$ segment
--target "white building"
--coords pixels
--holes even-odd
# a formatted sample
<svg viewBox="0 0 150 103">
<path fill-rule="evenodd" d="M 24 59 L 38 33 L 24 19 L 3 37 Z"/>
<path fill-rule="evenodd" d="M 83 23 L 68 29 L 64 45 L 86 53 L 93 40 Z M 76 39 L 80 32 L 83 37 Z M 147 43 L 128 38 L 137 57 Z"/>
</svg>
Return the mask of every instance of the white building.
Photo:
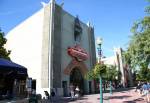
<svg viewBox="0 0 150 103">
<path fill-rule="evenodd" d="M 105 58 L 102 59 L 102 60 L 104 64 L 116 66 L 116 69 L 121 72 L 121 82 L 125 88 L 128 84 L 129 85 L 132 86 L 133 84 L 133 82 L 131 70 L 125 62 L 125 59 L 122 53 L 123 53 L 122 48 L 118 47 L 120 48 L 114 48 L 114 56 L 109 57 Z"/>
<path fill-rule="evenodd" d="M 28 68 L 28 72 L 29 76 L 36 81 L 36 93 L 40 93 L 40 94 L 44 95 L 44 91 L 48 91 L 50 93 L 52 88 L 54 88 L 57 95 L 68 95 L 69 91 L 69 85 L 72 84 L 75 86 L 79 86 L 83 93 L 91 93 L 94 88 L 92 81 L 88 81 L 83 78 L 86 72 L 93 67 L 96 61 L 94 33 L 93 27 L 84 23 L 80 21 L 78 17 L 73 16 L 67 12 L 60 6 L 56 4 L 54 0 L 52 0 L 51 3 L 46 4 L 43 8 L 21 23 L 9 32 L 6 37 L 8 40 L 6 46 L 6 48 L 12 51 L 10 56 L 12 60 Z"/>
</svg>

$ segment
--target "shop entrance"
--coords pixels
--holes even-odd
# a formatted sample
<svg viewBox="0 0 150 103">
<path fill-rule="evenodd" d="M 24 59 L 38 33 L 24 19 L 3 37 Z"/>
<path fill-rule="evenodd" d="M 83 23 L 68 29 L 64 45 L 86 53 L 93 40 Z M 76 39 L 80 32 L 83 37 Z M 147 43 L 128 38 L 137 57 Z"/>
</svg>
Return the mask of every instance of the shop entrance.
<svg viewBox="0 0 150 103">
<path fill-rule="evenodd" d="M 71 84 L 75 87 L 77 87 L 78 86 L 80 90 L 80 92 L 83 96 L 84 92 L 84 80 L 81 72 L 79 68 L 76 68 L 72 69 L 72 70 L 70 74 L 70 84 Z"/>
<path fill-rule="evenodd" d="M 13 93 L 13 88 L 14 80 L 14 76 L 10 74 L 9 76 L 8 73 L 0 73 L 0 99 L 9 98 L 11 98 Z M 11 73 L 10 71 L 9 73 Z"/>
</svg>

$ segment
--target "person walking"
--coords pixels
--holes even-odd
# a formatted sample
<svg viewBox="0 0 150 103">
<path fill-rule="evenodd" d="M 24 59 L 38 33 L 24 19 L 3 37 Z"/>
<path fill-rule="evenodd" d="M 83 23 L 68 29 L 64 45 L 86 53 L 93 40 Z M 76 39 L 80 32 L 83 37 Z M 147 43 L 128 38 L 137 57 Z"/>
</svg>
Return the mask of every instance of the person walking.
<svg viewBox="0 0 150 103">
<path fill-rule="evenodd" d="M 135 92 L 138 91 L 140 95 L 142 92 L 142 84 L 139 80 L 138 86 L 137 84 Z"/>
<path fill-rule="evenodd" d="M 149 87 L 147 83 L 145 82 L 142 86 L 143 94 L 145 97 L 145 101 L 148 103 L 150 102 L 149 95 Z"/>
<path fill-rule="evenodd" d="M 150 103 L 150 83 L 148 81 L 147 85 L 148 89 L 148 102 Z"/>
<path fill-rule="evenodd" d="M 70 86 L 70 89 L 71 99 L 74 99 L 74 87 L 72 83 Z"/>
<path fill-rule="evenodd" d="M 75 90 L 76 92 L 75 96 L 78 98 L 79 98 L 80 94 L 80 90 L 78 86 L 77 86 Z"/>
</svg>

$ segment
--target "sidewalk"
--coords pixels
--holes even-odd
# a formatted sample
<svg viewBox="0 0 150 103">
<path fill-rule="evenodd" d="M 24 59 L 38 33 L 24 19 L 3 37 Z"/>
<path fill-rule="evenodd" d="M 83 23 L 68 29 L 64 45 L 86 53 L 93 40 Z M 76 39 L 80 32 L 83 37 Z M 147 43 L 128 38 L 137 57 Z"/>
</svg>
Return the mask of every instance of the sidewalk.
<svg viewBox="0 0 150 103">
<path fill-rule="evenodd" d="M 135 92 L 135 89 L 130 89 L 132 90 L 125 91 L 121 91 L 113 94 L 109 99 L 110 99 L 110 103 L 145 103 L 147 102 L 143 99 L 145 98 L 143 97 L 137 92 Z"/>
<path fill-rule="evenodd" d="M 111 96 L 110 93 L 103 93 L 103 103 L 146 103 L 145 99 L 144 101 L 144 97 L 142 97 L 137 91 L 136 93 L 134 88 L 130 88 L 132 89 L 123 89 L 115 90 Z M 40 103 L 100 103 L 100 94 L 93 94 L 89 95 L 84 95 L 84 96 L 77 99 L 72 100 L 70 97 L 55 97 L 50 100 L 42 100 L 42 102 L 37 102 Z M 26 99 L 21 99 L 23 100 L 5 101 L 0 101 L 0 103 L 28 103 L 28 100 Z"/>
<path fill-rule="evenodd" d="M 117 90 L 114 92 L 113 93 L 111 96 L 110 93 L 104 93 L 103 96 L 103 103 L 146 103 L 145 99 L 144 101 L 144 96 L 143 98 L 140 94 L 139 95 L 137 91 L 136 93 L 134 88 L 130 88 L 132 89 L 125 89 Z M 55 103 L 99 103 L 100 95 L 98 94 L 93 94 L 91 95 L 85 95 L 82 97 L 78 99 L 72 100 L 72 102 L 70 98 L 62 98 L 58 101 L 54 102 Z"/>
</svg>

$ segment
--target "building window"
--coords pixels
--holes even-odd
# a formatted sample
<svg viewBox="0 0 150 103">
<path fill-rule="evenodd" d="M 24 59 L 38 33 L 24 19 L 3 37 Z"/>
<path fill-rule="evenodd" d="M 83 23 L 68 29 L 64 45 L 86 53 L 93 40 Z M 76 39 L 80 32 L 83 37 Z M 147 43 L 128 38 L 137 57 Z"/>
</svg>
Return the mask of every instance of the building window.
<svg viewBox="0 0 150 103">
<path fill-rule="evenodd" d="M 75 43 L 80 43 L 81 39 L 82 29 L 80 25 L 80 21 L 79 21 L 78 17 L 75 18 L 74 31 L 74 37 Z"/>
<path fill-rule="evenodd" d="M 75 32 L 74 36 L 75 42 L 80 42 L 81 38 L 80 34 L 76 32 Z"/>
</svg>

